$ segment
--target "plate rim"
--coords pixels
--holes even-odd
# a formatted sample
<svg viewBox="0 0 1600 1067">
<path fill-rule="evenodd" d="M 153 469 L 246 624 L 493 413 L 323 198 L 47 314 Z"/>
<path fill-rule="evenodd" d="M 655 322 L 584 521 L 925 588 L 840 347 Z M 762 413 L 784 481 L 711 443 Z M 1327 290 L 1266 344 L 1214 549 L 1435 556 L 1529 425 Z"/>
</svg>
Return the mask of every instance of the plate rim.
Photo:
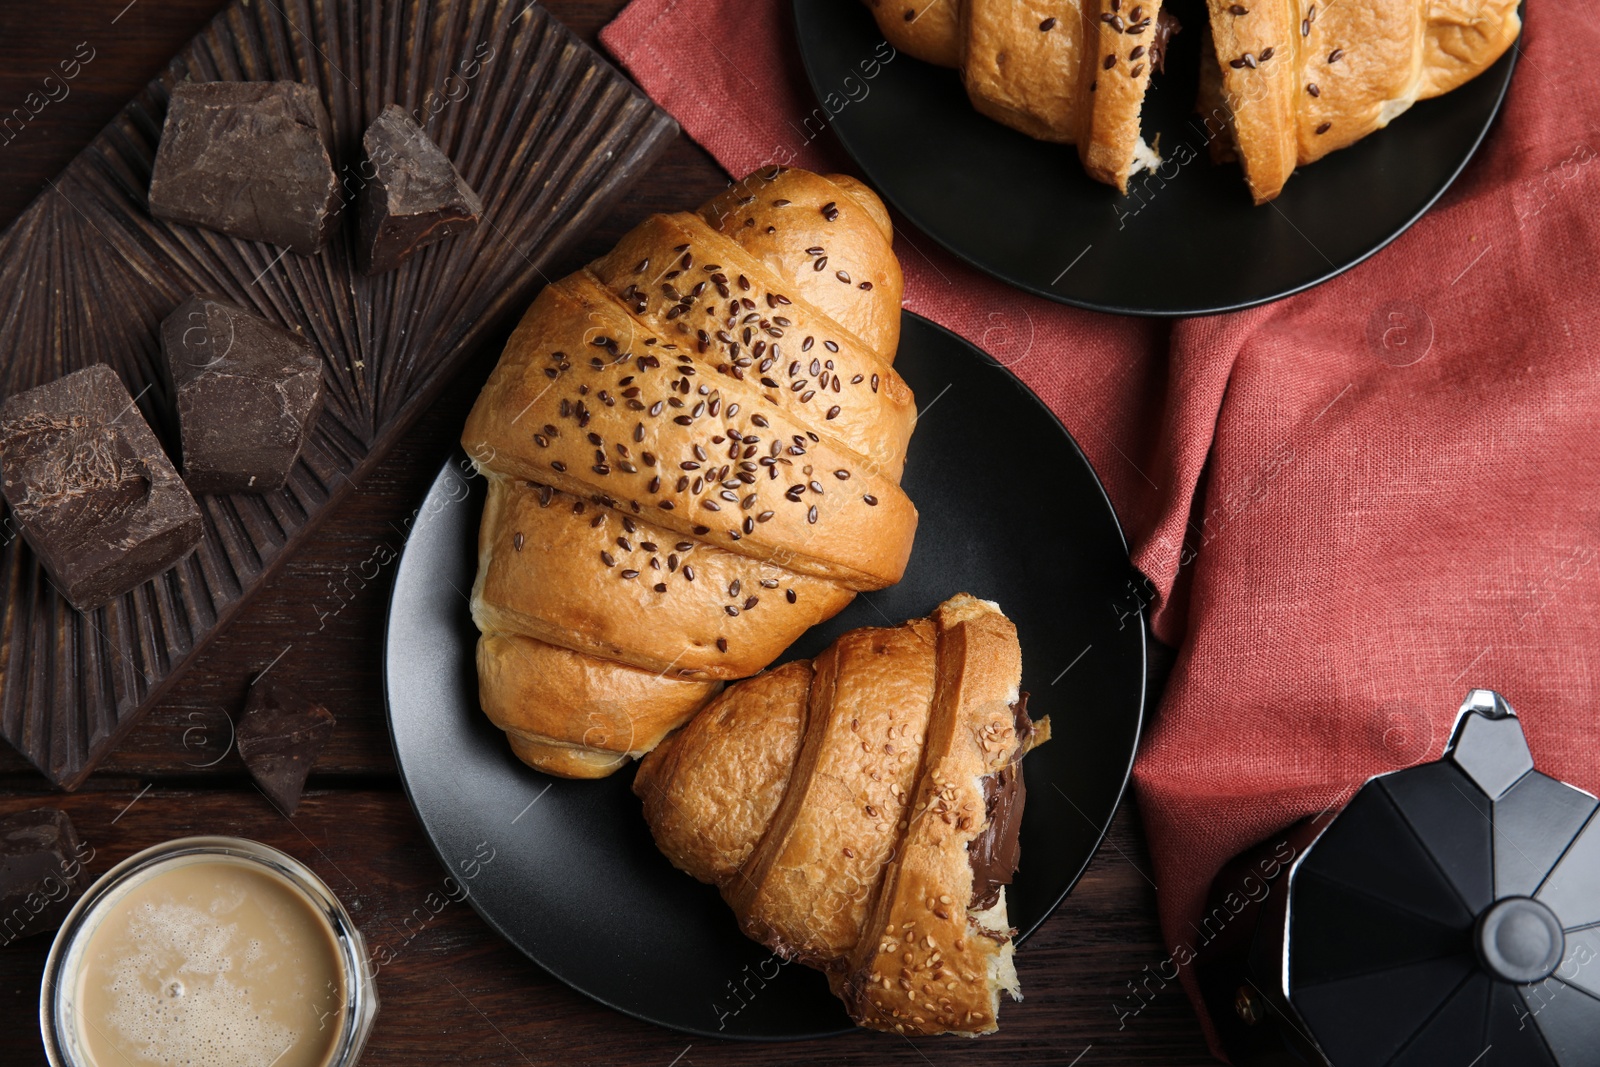
<svg viewBox="0 0 1600 1067">
<path fill-rule="evenodd" d="M 1054 302 L 1088 311 L 1128 317 L 1163 319 L 1205 317 L 1252 309 L 1302 293 L 1342 275 L 1376 255 L 1415 225 L 1453 185 L 1467 165 L 1474 159 L 1499 118 L 1521 57 L 1520 40 L 1526 27 L 1525 0 L 1517 9 L 1523 24 L 1508 50 L 1482 73 L 1510 58 L 1490 112 L 1465 153 L 1417 211 L 1389 234 L 1360 255 L 1311 280 L 1274 293 L 1214 307 L 1171 309 L 1142 308 L 1098 303 L 1062 294 L 1015 278 L 984 265 L 923 224 L 888 187 L 872 174 L 837 121 L 829 122 L 829 130 L 845 154 L 871 186 L 907 222 L 964 265 L 1004 285 Z M 819 105 L 823 95 L 814 66 L 799 29 L 803 9 L 827 0 L 790 0 L 790 11 L 795 47 L 813 98 Z"/>
<path fill-rule="evenodd" d="M 823 1040 L 863 1030 L 858 1026 L 800 1034 L 762 1035 L 704 1029 L 653 1018 L 574 981 L 524 948 L 481 903 L 477 893 L 467 895 L 468 904 L 502 942 L 563 987 L 601 1006 L 662 1029 L 709 1039 L 757 1044 Z M 1143 605 L 1137 610 L 1137 627 L 1139 676 L 1135 712 L 1126 761 L 1119 774 L 1116 796 L 1104 825 L 1099 827 L 1082 864 L 1035 923 L 1018 933 L 1015 943 L 1020 945 L 1037 932 L 1066 900 L 1100 852 L 1118 812 L 1122 809 L 1149 713 L 1149 634 Z M 407 565 L 408 542 L 401 551 L 390 582 L 382 629 L 382 665 L 384 718 L 400 785 L 431 852 L 452 878 L 456 872 L 442 850 L 433 825 L 417 801 L 399 749 L 391 674 L 391 646 L 394 636 L 395 598 Z M 902 308 L 902 317 L 917 320 L 976 356 L 983 367 L 1001 372 L 1016 391 L 1027 398 L 1053 422 L 1089 474 L 1122 549 L 1127 554 L 1127 534 L 1097 471 L 1065 424 L 1033 390 L 983 348 L 924 315 Z M 444 458 L 423 496 L 425 502 L 446 471 L 470 456 L 456 443 Z"/>
</svg>

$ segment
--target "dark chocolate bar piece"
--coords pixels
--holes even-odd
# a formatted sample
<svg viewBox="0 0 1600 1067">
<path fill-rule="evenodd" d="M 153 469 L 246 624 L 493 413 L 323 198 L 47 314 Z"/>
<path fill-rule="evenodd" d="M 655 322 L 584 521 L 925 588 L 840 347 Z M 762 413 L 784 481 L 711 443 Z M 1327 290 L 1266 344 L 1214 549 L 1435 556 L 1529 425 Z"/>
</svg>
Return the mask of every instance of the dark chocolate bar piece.
<svg viewBox="0 0 1600 1067">
<path fill-rule="evenodd" d="M 0 948 L 27 936 L 56 930 L 70 909 L 76 893 L 85 880 L 84 867 L 94 853 L 80 842 L 66 813 L 53 809 L 36 809 L 0 817 Z"/>
<path fill-rule="evenodd" d="M 308 256 L 323 248 L 334 229 L 342 203 L 331 153 L 331 122 L 314 88 L 293 81 L 182 83 L 173 88 L 148 194 L 150 211 L 158 219 L 206 228 L 237 238 L 265 241 Z"/>
<path fill-rule="evenodd" d="M 194 493 L 268 492 L 282 489 L 323 405 L 324 389 L 321 357 L 306 339 L 217 297 L 202 294 L 191 297 L 163 321 L 160 339 L 175 389 L 182 445 L 182 468 L 185 481 Z"/>
<path fill-rule="evenodd" d="M 370 177 L 360 194 L 357 258 L 360 271 L 370 275 L 395 269 L 419 249 L 453 235 L 469 232 L 477 226 L 483 214 L 483 204 L 448 158 L 401 107 L 389 104 L 363 135 Z"/>
<path fill-rule="evenodd" d="M 89 611 L 165 571 L 191 552 L 202 537 L 202 520 L 197 505 L 117 374 L 107 365 L 97 364 L 10 398 L 0 408 L 0 488 L 25 536 L 60 591 L 78 610 Z"/>
<path fill-rule="evenodd" d="M 237 732 L 237 745 L 241 758 L 263 792 L 286 815 L 292 815 L 297 807 L 308 775 L 318 755 L 333 731 L 336 719 L 325 707 L 287 686 L 263 680 L 252 686 Z"/>
</svg>

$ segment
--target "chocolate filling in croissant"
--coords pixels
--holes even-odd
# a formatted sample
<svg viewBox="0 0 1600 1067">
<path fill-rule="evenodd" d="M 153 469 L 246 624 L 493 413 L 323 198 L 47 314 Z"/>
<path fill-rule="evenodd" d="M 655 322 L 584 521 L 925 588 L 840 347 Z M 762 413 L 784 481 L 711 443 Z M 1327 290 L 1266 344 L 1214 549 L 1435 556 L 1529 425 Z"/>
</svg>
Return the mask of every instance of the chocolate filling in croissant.
<svg viewBox="0 0 1600 1067">
<path fill-rule="evenodd" d="M 1006 766 L 982 779 L 986 807 L 987 825 L 969 845 L 969 862 L 973 872 L 971 908 L 981 910 L 991 907 L 997 902 L 1001 888 L 1012 881 L 1019 862 L 1019 830 L 1026 794 L 1026 789 L 1020 763 L 1027 750 L 1034 727 L 1026 709 L 1028 694 L 1024 691 L 1012 706 L 1018 743 L 1012 759 Z"/>
<path fill-rule="evenodd" d="M 1171 38 L 1182 30 L 1179 20 L 1164 7 L 1158 13 L 1148 54 L 1152 68 L 1159 73 L 1165 74 L 1165 58 Z"/>
</svg>

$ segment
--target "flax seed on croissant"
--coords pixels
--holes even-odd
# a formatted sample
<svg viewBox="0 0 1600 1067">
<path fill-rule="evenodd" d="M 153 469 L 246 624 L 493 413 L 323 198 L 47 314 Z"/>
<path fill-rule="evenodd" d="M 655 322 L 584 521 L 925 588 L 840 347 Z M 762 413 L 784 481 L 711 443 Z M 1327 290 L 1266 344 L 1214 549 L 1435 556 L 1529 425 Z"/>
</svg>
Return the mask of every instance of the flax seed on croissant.
<svg viewBox="0 0 1600 1067">
<path fill-rule="evenodd" d="M 1417 101 L 1457 88 L 1497 61 L 1519 34 L 1518 0 L 1208 0 L 1209 24 L 1202 43 L 1200 109 L 1214 160 L 1239 159 L 1256 203 L 1274 199 L 1294 170 L 1383 127 Z M 1035 138 L 1076 144 L 1088 174 L 1125 192 L 1131 175 L 1158 166 L 1160 159 L 1139 135 L 1139 115 L 1151 75 L 1161 71 L 1167 42 L 1178 24 L 1156 0 L 866 0 L 889 43 L 918 58 L 958 68 L 976 109 Z"/>
<path fill-rule="evenodd" d="M 1301 0 L 1288 5 L 1210 0 L 1211 51 L 1201 61 L 1220 72 L 1223 107 L 1203 114 L 1208 128 L 1224 130 L 1241 161 L 1253 197 L 1258 205 L 1276 197 L 1297 166 L 1309 164 L 1382 128 L 1417 101 L 1442 94 L 1477 76 L 1504 53 L 1520 32 L 1517 0 Z"/>
<path fill-rule="evenodd" d="M 961 594 L 941 604 L 933 616 L 896 627 L 852 630 L 812 661 L 795 662 L 730 687 L 642 761 L 634 783 L 657 844 L 677 867 L 720 888 L 746 935 L 823 971 L 859 1025 L 904 1034 L 978 1034 L 996 1030 L 1000 991 L 1019 999 L 1004 892 L 1017 866 L 1017 836 L 1025 794 L 1019 764 L 1026 752 L 1049 737 L 1048 719 L 1030 721 L 1019 686 L 1021 663 L 1015 628 L 992 603 Z"/>
<path fill-rule="evenodd" d="M 696 212 L 647 218 L 603 258 L 544 289 L 519 325 L 469 417 L 461 440 L 489 482 L 471 610 L 482 634 L 477 654 L 481 704 L 525 762 L 554 774 L 598 778 L 648 751 L 730 680 L 760 672 L 806 628 L 839 612 L 858 592 L 898 581 L 909 554 L 917 513 L 898 483 L 916 410 L 910 390 L 894 369 L 902 283 L 887 213 L 873 193 L 851 178 L 771 167 L 736 184 Z"/>
<path fill-rule="evenodd" d="M 1150 79 L 1160 67 L 1167 39 L 1177 30 L 1177 22 L 1163 12 L 1161 0 L 983 0 L 866 0 L 889 42 L 912 55 L 959 69 L 970 99 L 979 112 L 1038 139 L 1075 145 L 1088 174 L 1125 192 L 1131 175 L 1160 164 L 1158 154 L 1141 138 L 1139 117 Z"/>
</svg>

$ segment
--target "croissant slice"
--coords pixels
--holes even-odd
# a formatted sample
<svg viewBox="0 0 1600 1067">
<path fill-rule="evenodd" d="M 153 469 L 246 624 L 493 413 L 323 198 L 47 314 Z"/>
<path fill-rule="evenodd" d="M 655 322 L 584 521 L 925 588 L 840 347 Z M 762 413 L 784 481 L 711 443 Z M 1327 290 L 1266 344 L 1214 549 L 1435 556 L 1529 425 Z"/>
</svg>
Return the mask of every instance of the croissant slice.
<svg viewBox="0 0 1600 1067">
<path fill-rule="evenodd" d="M 911 391 L 893 368 L 902 284 L 887 213 L 874 194 L 852 179 L 771 167 L 734 185 L 697 211 L 648 218 L 603 258 L 544 289 L 517 327 L 469 416 L 461 440 L 489 482 L 471 607 L 479 630 L 480 701 L 524 761 L 557 775 L 599 777 L 649 750 L 715 694 L 721 682 L 758 673 L 809 627 L 837 613 L 859 592 L 897 582 L 907 564 L 917 516 L 898 483 L 916 414 Z"/>
<path fill-rule="evenodd" d="M 1310 163 L 1385 126 L 1417 101 L 1453 89 L 1486 69 L 1508 49 L 1520 31 L 1517 0 L 1351 0 L 1335 3 L 1310 0 L 1271 4 L 1209 0 L 1210 25 L 1216 63 L 1221 72 L 1223 105 L 1251 193 L 1258 205 L 1276 197 L 1297 166 Z"/>
<path fill-rule="evenodd" d="M 995 606 L 962 593 L 941 605 L 932 617 L 894 628 L 851 630 L 812 662 L 800 661 L 732 686 L 642 760 L 634 785 L 658 845 L 678 868 L 719 887 L 745 932 L 781 954 L 819 968 L 860 1025 L 907 1034 L 980 1034 L 996 1028 L 1000 991 L 1019 997 L 1003 892 L 1017 864 L 1017 837 L 1025 794 L 1019 764 L 1026 751 L 1049 737 L 1048 720 L 1030 721 L 1019 686 L 1021 663 L 1015 628 Z"/>
<path fill-rule="evenodd" d="M 1014 857 L 1023 796 L 1015 795 L 1002 811 L 991 803 L 994 782 L 1007 773 L 1021 787 L 1014 766 L 1031 745 L 1031 723 L 1018 707 L 1021 660 L 1014 625 L 987 603 L 967 597 L 947 602 L 938 610 L 938 677 L 914 808 L 872 912 L 851 955 L 842 994 L 854 1019 L 863 1026 L 903 1033 L 987 1033 L 998 1029 L 999 992 L 1021 999 L 1002 887 L 987 907 L 989 870 L 980 883 L 973 865 L 984 851 L 975 844 L 993 822 L 1002 822 L 1014 836 L 1005 845 Z"/>
<path fill-rule="evenodd" d="M 756 847 L 784 795 L 806 726 L 813 665 L 806 659 L 785 664 L 726 689 L 686 726 L 641 762 L 632 789 L 643 800 L 645 815 L 659 846 L 673 863 L 699 880 L 720 887 L 735 877 Z"/>
<path fill-rule="evenodd" d="M 1209 27 L 1204 34 L 1198 103 L 1215 163 L 1239 158 L 1256 204 L 1276 198 L 1294 170 L 1385 126 L 1417 101 L 1452 90 L 1486 70 L 1511 46 L 1521 29 L 1517 0 L 1208 0 Z M 1076 145 L 1088 174 L 1125 192 L 1131 175 L 1158 167 L 1159 155 L 1139 134 L 1139 117 L 1152 74 L 1163 70 L 1166 48 L 1179 25 L 1158 0 L 1032 0 L 866 0 L 888 42 L 916 58 L 960 69 L 969 97 L 978 111 L 1037 139 Z"/>
<path fill-rule="evenodd" d="M 1140 135 L 1140 114 L 1152 75 L 1162 68 L 1167 40 L 1179 29 L 1176 20 L 1162 10 L 1161 0 L 1047 0 L 1019 6 L 1014 0 L 937 0 L 931 5 L 896 4 L 893 0 L 868 1 L 884 34 L 897 48 L 959 68 L 969 97 L 977 111 L 1037 139 L 1075 145 L 1088 174 L 1125 192 L 1131 175 L 1159 166 L 1160 156 Z"/>
<path fill-rule="evenodd" d="M 758 849 L 725 892 L 747 935 L 788 956 L 819 966 L 846 959 L 865 921 L 879 877 L 902 833 L 920 761 L 919 750 L 933 696 L 935 664 L 934 625 L 925 619 L 892 629 L 860 629 L 844 635 L 814 661 L 807 732 L 789 787 Z"/>
</svg>

